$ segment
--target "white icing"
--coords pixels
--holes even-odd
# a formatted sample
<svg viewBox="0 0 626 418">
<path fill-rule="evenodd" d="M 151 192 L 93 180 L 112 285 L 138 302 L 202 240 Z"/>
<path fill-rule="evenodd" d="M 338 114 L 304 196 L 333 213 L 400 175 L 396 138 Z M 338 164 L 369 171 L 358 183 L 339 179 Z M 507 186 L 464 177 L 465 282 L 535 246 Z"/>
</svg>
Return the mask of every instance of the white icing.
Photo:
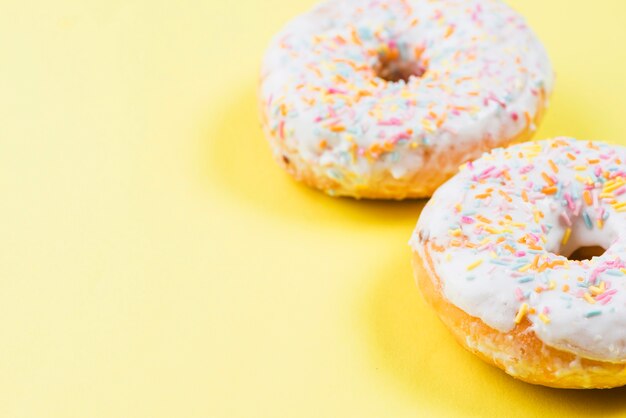
<svg viewBox="0 0 626 418">
<path fill-rule="evenodd" d="M 410 243 L 424 258 L 424 243 L 446 247 L 444 252 L 429 250 L 435 274 L 441 279 L 445 297 L 453 304 L 502 333 L 514 329 L 516 315 L 524 302 L 536 311 L 527 315 L 537 336 L 546 344 L 588 358 L 619 362 L 626 361 L 626 273 L 626 210 L 619 203 L 626 200 L 626 166 L 626 148 L 599 143 L 592 143 L 561 138 L 554 140 L 516 145 L 506 149 L 497 149 L 475 161 L 438 189 L 423 211 Z M 601 256 L 581 261 L 570 261 L 565 257 L 580 246 L 602 246 L 608 250 Z M 524 268 L 540 255 L 538 267 L 547 261 L 554 264 L 542 271 L 536 267 Z M 532 235 L 538 239 L 535 251 L 519 240 Z M 450 246 L 454 240 L 482 244 L 475 248 Z M 592 198 L 592 205 L 586 203 L 583 194 L 586 188 Z M 554 194 L 547 189 L 553 180 L 557 190 Z M 571 231 L 570 239 L 563 244 L 568 227 Z M 592 292 L 603 284 L 606 288 L 597 294 Z M 589 214 L 590 225 L 585 222 L 584 213 Z M 558 173 L 551 168 L 550 161 L 554 162 Z M 492 223 L 480 221 L 479 214 Z M 478 259 L 483 263 L 470 269 Z M 542 212 L 543 218 L 535 215 L 535 211 Z M 511 255 L 507 245 L 517 252 Z M 549 182 L 543 174 L 553 178 Z M 487 232 L 486 227 L 496 228 Z M 522 190 L 528 198 L 525 202 Z"/>
<path fill-rule="evenodd" d="M 421 170 L 427 159 L 442 160 L 441 171 L 453 174 L 461 161 L 443 158 L 452 150 L 465 150 L 465 158 L 476 157 L 476 143 L 498 144 L 514 138 L 526 130 L 533 130 L 532 119 L 545 106 L 553 84 L 553 73 L 545 51 L 522 17 L 502 2 L 491 0 L 332 0 L 320 4 L 311 11 L 291 21 L 273 40 L 266 54 L 261 75 L 260 95 L 268 137 L 283 154 L 312 168 L 318 176 L 332 178 L 341 184 L 340 194 L 351 194 L 354 188 L 390 173 L 395 179 L 410 179 Z M 415 59 L 415 47 L 424 48 L 419 62 L 428 62 L 428 69 L 422 77 L 412 77 L 407 81 L 387 82 L 377 77 L 374 71 L 380 49 L 396 46 L 403 59 Z"/>
</svg>

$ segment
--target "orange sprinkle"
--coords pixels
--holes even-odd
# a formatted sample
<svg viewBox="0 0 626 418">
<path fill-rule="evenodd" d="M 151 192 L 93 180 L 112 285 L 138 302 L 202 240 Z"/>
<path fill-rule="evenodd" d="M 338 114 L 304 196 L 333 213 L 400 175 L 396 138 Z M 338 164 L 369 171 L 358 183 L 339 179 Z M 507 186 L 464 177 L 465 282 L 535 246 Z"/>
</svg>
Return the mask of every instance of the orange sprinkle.
<svg viewBox="0 0 626 418">
<path fill-rule="evenodd" d="M 328 145 L 327 141 L 324 139 L 323 139 L 319 142 L 319 146 L 321 149 L 325 149 Z"/>
<path fill-rule="evenodd" d="M 572 154 L 568 152 L 566 155 L 569 159 L 574 160 L 576 160 L 576 157 Z"/>
<path fill-rule="evenodd" d="M 589 190 L 587 189 L 586 188 L 583 192 L 583 198 L 585 202 L 588 206 L 591 206 L 593 202 L 591 194 Z"/>
<path fill-rule="evenodd" d="M 551 158 L 548 162 L 549 162 L 550 166 L 554 173 L 558 173 L 559 172 L 558 168 Z"/>
<path fill-rule="evenodd" d="M 477 199 L 482 199 L 490 197 L 492 195 L 489 193 L 485 193 L 477 195 L 474 197 Z"/>
<path fill-rule="evenodd" d="M 445 38 L 449 38 L 454 32 L 455 31 L 455 27 L 453 25 L 449 25 L 451 26 L 448 26 L 447 30 L 444 36 Z"/>
<path fill-rule="evenodd" d="M 333 125 L 328 128 L 333 132 L 340 132 L 345 131 L 345 127 L 341 125 Z"/>
<path fill-rule="evenodd" d="M 569 289 L 569 285 L 565 284 L 564 284 L 562 288 L 564 292 L 567 292 Z"/>
<path fill-rule="evenodd" d="M 512 200 L 510 196 L 504 191 L 502 190 L 498 190 L 499 194 L 503 196 L 508 202 L 512 202 Z"/>
<path fill-rule="evenodd" d="M 556 193 L 557 192 L 557 188 L 554 186 L 550 186 L 552 187 L 544 187 L 541 192 L 547 195 L 551 195 Z"/>
<path fill-rule="evenodd" d="M 525 189 L 523 189 L 521 193 L 522 199 L 525 201 L 523 202 L 527 202 L 529 201 L 527 193 Z"/>
<path fill-rule="evenodd" d="M 362 45 L 362 43 L 358 35 L 357 31 L 353 28 L 352 31 L 352 39 L 354 43 L 358 45 Z"/>
<path fill-rule="evenodd" d="M 492 222 L 490 219 L 486 218 L 480 214 L 475 217 L 482 222 L 489 224 L 493 223 Z"/>
<path fill-rule="evenodd" d="M 545 181 L 551 186 L 553 186 L 555 183 L 553 179 L 547 174 L 544 172 L 541 173 L 541 174 Z"/>
</svg>

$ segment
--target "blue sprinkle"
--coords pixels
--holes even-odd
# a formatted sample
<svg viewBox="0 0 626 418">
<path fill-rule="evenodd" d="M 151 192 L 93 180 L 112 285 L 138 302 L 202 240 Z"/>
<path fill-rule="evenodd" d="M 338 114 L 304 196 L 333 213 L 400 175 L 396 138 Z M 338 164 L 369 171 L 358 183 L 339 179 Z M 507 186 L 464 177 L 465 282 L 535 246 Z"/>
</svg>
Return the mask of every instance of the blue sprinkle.
<svg viewBox="0 0 626 418">
<path fill-rule="evenodd" d="M 518 280 L 518 283 L 526 283 L 534 280 L 535 279 L 531 276 L 528 276 Z"/>
<path fill-rule="evenodd" d="M 603 313 L 599 310 L 594 310 L 596 311 L 591 311 L 585 314 L 586 319 L 587 318 L 589 318 L 600 315 Z"/>
<path fill-rule="evenodd" d="M 583 217 L 585 224 L 588 229 L 593 229 L 593 225 L 591 220 L 587 212 L 585 211 L 583 211 Z"/>
</svg>

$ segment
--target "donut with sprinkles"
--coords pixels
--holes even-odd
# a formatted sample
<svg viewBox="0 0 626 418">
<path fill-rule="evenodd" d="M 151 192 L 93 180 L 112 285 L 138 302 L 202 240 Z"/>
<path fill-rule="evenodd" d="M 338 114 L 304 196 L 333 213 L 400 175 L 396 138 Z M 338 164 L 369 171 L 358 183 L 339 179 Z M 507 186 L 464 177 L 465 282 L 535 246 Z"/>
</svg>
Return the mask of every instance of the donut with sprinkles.
<svg viewBox="0 0 626 418">
<path fill-rule="evenodd" d="M 424 209 L 411 239 L 416 278 L 422 293 L 464 347 L 517 378 L 531 383 L 564 388 L 608 388 L 626 384 L 626 148 L 605 143 L 558 138 L 551 140 L 530 142 L 493 150 L 475 161 L 464 164 L 459 173 L 439 188 Z"/>
<path fill-rule="evenodd" d="M 544 48 L 521 16 L 499 0 L 329 0 L 291 21 L 271 42 L 262 65 L 259 92 L 262 125 L 277 161 L 295 178 L 330 195 L 363 198 L 397 199 L 427 197 L 441 184 L 455 173 L 459 165 L 493 148 L 530 139 L 545 109 L 553 86 L 553 72 Z"/>
</svg>

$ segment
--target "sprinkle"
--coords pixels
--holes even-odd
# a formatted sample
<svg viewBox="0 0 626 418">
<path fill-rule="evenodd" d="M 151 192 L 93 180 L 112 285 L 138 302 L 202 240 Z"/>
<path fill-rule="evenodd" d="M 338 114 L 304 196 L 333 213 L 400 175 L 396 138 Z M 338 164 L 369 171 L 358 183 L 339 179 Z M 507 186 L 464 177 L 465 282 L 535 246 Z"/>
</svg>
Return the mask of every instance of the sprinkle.
<svg viewBox="0 0 626 418">
<path fill-rule="evenodd" d="M 474 269 L 480 265 L 484 261 L 481 259 L 479 259 L 467 266 L 466 270 L 469 271 L 473 270 Z"/>
<path fill-rule="evenodd" d="M 588 191 L 590 190 L 585 189 L 583 192 L 583 196 L 585 203 L 589 206 L 591 206 L 593 202 L 592 200 L 591 193 Z"/>
<path fill-rule="evenodd" d="M 566 228 L 565 233 L 561 242 L 563 246 L 564 245 L 567 244 L 571 235 L 571 228 L 567 227 L 569 228 Z"/>
<path fill-rule="evenodd" d="M 558 173 L 559 172 L 558 168 L 554 162 L 554 161 L 550 159 L 548 161 L 554 173 Z"/>
<path fill-rule="evenodd" d="M 586 318 L 590 318 L 596 316 L 601 315 L 602 312 L 599 310 L 594 310 L 589 312 L 584 315 Z"/>
<path fill-rule="evenodd" d="M 593 224 L 590 218 L 590 217 L 586 211 L 583 211 L 583 219 L 587 228 L 591 230 L 592 228 L 593 230 Z"/>
<path fill-rule="evenodd" d="M 551 195 L 556 193 L 557 192 L 557 188 L 555 186 L 552 186 L 548 187 L 544 187 L 541 192 L 547 195 Z"/>
<path fill-rule="evenodd" d="M 458 236 L 457 237 L 462 235 L 462 231 L 459 227 L 458 229 L 451 230 L 449 231 L 450 235 L 454 236 Z"/>
<path fill-rule="evenodd" d="M 595 304 L 596 302 L 596 300 L 588 293 L 584 293 L 584 295 L 583 296 L 586 301 L 591 304 Z"/>
<path fill-rule="evenodd" d="M 544 314 L 542 313 L 541 312 L 538 316 L 540 320 L 546 324 L 548 324 L 550 322 L 550 318 Z"/>
<path fill-rule="evenodd" d="M 526 316 L 529 310 L 529 306 L 527 303 L 523 303 L 520 308 L 515 318 L 515 323 L 517 324 L 521 323 L 522 319 Z"/>
</svg>

